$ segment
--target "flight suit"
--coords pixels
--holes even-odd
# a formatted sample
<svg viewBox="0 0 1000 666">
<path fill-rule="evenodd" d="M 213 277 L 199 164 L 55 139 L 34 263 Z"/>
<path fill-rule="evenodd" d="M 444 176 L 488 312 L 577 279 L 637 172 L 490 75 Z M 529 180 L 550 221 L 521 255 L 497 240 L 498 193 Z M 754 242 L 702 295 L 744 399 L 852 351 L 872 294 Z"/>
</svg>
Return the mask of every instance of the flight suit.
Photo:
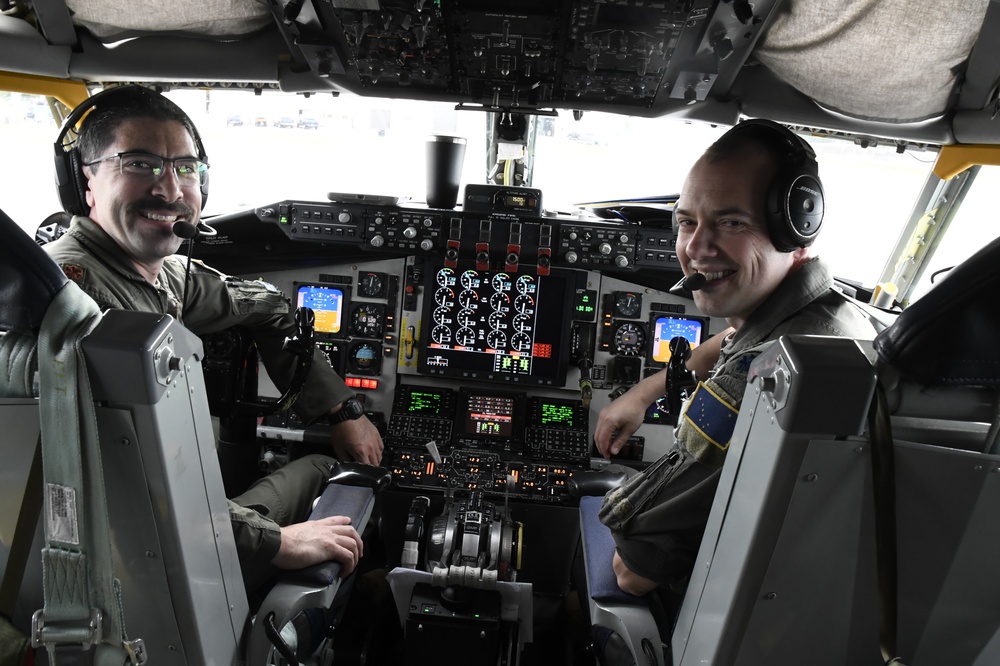
<svg viewBox="0 0 1000 666">
<path fill-rule="evenodd" d="M 833 281 L 823 262 L 814 258 L 787 277 L 726 341 L 709 378 L 700 384 L 686 405 L 675 432 L 676 447 L 651 466 L 606 495 L 598 516 L 611 528 L 621 560 L 632 572 L 666 586 L 684 587 L 696 557 L 746 386 L 748 371 L 752 361 L 780 336 L 792 334 L 824 335 L 872 340 L 876 332 L 866 317 L 833 288 Z"/>
<path fill-rule="evenodd" d="M 241 325 L 251 330 L 259 355 L 276 386 L 283 391 L 294 373 L 296 357 L 283 349 L 284 340 L 296 330 L 290 301 L 272 285 L 223 275 L 199 261 L 191 261 L 186 307 L 182 306 L 185 290 L 186 259 L 177 255 L 166 258 L 155 285 L 149 283 L 136 269 L 114 240 L 88 217 L 76 216 L 66 234 L 43 248 L 62 268 L 67 277 L 77 283 L 103 310 L 109 308 L 169 314 L 199 336 Z M 229 502 L 230 517 L 248 591 L 274 570 L 270 564 L 280 545 L 280 526 L 306 519 L 309 504 L 316 496 L 333 460 L 322 456 L 311 456 L 290 464 L 283 472 L 249 495 L 245 494 Z M 318 351 L 302 391 L 293 408 L 306 424 L 326 415 L 332 407 L 354 395 Z"/>
</svg>

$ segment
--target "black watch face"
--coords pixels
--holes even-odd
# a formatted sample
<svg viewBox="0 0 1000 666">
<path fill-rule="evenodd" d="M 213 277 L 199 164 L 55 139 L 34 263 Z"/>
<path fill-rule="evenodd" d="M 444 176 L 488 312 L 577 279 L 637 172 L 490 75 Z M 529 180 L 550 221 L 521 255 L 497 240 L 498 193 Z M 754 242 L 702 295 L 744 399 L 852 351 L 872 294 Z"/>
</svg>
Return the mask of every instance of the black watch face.
<svg viewBox="0 0 1000 666">
<path fill-rule="evenodd" d="M 346 419 L 355 419 L 360 418 L 363 414 L 363 409 L 360 402 L 355 398 L 349 398 L 344 404 L 342 410 L 344 413 Z"/>
</svg>

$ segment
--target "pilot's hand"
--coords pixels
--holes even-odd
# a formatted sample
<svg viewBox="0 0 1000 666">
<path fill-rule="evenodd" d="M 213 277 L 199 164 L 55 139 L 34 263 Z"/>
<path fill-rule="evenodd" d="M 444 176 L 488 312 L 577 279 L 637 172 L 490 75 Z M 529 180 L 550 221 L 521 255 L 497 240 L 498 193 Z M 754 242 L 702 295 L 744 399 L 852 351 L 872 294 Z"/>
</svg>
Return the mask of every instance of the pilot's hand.
<svg viewBox="0 0 1000 666">
<path fill-rule="evenodd" d="M 355 420 L 347 420 L 331 426 L 331 433 L 334 452 L 339 459 L 346 461 L 354 461 L 377 465 L 381 462 L 384 445 L 377 429 L 365 415 Z"/>
<path fill-rule="evenodd" d="M 347 576 L 353 571 L 363 553 L 362 541 L 355 528 L 350 525 L 350 518 L 343 516 L 332 516 L 326 518 L 294 524 L 281 528 L 281 540 L 279 550 L 272 560 L 272 564 L 281 569 L 301 569 L 312 565 L 334 560 L 341 564 L 341 576 Z"/>
<path fill-rule="evenodd" d="M 613 567 L 618 585 L 625 592 L 638 596 L 644 595 L 655 589 L 659 585 L 654 581 L 644 577 L 630 570 L 621 559 L 617 551 L 616 551 L 613 558 Z"/>
<path fill-rule="evenodd" d="M 594 435 L 595 443 L 600 454 L 606 458 L 618 453 L 636 431 L 642 425 L 646 410 L 652 400 L 646 400 L 638 391 L 630 390 L 603 408 L 600 412 Z"/>
</svg>

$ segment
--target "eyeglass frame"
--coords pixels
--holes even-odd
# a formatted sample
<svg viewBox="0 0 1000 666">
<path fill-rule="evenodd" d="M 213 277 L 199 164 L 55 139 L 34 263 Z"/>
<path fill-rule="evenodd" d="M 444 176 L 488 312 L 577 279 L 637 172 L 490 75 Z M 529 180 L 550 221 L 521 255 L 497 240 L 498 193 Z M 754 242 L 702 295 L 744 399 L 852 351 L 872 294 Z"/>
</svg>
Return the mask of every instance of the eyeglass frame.
<svg viewBox="0 0 1000 666">
<path fill-rule="evenodd" d="M 186 177 L 177 171 L 177 162 L 186 161 L 196 163 L 197 183 L 204 184 L 210 164 L 196 157 L 189 157 L 167 158 L 156 154 L 143 151 L 123 151 L 118 153 L 106 155 L 89 162 L 84 163 L 84 166 L 90 166 L 113 159 L 119 159 L 119 171 L 121 175 L 138 176 L 144 175 L 125 171 L 123 158 L 128 155 L 132 155 L 158 159 L 163 164 L 159 168 L 162 173 L 156 174 L 156 166 L 152 168 L 150 174 L 154 182 L 162 178 L 166 171 L 165 166 L 170 162 L 170 169 L 180 182 L 189 182 L 194 185 L 195 180 L 188 181 Z"/>
</svg>

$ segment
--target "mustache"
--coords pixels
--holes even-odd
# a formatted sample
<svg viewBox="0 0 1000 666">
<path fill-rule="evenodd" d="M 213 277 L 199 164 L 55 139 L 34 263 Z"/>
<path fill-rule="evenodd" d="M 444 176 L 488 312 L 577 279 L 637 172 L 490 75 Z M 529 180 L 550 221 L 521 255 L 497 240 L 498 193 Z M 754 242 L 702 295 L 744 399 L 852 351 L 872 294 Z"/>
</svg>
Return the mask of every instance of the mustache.
<svg viewBox="0 0 1000 666">
<path fill-rule="evenodd" d="M 155 198 L 145 198 L 138 201 L 133 202 L 127 205 L 126 209 L 132 213 L 138 212 L 144 210 L 154 210 L 161 213 L 169 214 L 173 214 L 190 218 L 194 216 L 194 211 L 191 206 L 183 202 L 179 202 L 167 203 Z"/>
</svg>

